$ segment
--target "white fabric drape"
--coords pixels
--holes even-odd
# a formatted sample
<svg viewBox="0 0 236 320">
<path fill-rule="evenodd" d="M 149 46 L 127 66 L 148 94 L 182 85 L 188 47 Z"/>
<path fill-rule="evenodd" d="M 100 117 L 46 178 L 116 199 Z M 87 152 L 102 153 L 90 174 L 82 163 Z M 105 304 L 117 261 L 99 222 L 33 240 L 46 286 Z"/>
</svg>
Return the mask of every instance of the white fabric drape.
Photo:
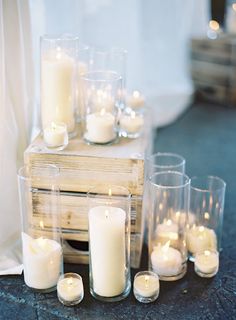
<svg viewBox="0 0 236 320">
<path fill-rule="evenodd" d="M 31 46 L 30 19 L 28 0 L 0 0 L 0 120 L 1 118 L 0 130 L 0 192 L 0 274 L 11 273 L 22 273 L 20 246 L 20 231 L 21 227 L 18 198 L 17 177 L 17 170 L 23 163 L 23 152 L 28 143 L 32 124 L 33 96 L 33 70 Z"/>
</svg>

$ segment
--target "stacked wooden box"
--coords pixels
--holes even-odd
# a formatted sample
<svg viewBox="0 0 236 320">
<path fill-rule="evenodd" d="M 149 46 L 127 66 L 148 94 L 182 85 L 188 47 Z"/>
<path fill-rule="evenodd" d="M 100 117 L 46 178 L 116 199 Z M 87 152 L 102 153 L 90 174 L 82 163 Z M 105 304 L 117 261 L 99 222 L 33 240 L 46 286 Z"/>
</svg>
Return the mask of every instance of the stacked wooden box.
<svg viewBox="0 0 236 320">
<path fill-rule="evenodd" d="M 88 238 L 88 223 L 87 214 L 88 210 L 86 192 L 93 186 L 114 184 L 123 186 L 129 189 L 132 195 L 131 206 L 131 266 L 135 268 L 139 267 L 143 242 L 144 224 L 144 215 L 142 211 L 142 201 L 144 186 L 144 177 L 145 155 L 151 152 L 152 144 L 151 131 L 148 127 L 142 137 L 134 140 L 121 139 L 118 143 L 110 146 L 91 146 L 86 144 L 79 138 L 72 139 L 66 149 L 62 151 L 51 151 L 46 148 L 40 135 L 25 151 L 25 164 L 32 166 L 40 166 L 46 164 L 56 164 L 60 169 L 61 210 L 63 238 L 66 240 L 64 246 L 64 255 L 65 261 L 72 263 L 88 263 L 88 250 L 78 250 L 82 243 L 83 248 L 87 246 Z M 32 194 L 33 211 L 32 209 L 33 220 L 37 223 L 44 215 L 45 210 L 47 210 L 47 202 L 49 195 L 47 191 L 47 182 L 45 185 L 37 186 L 37 192 Z M 71 239 L 76 245 L 77 249 L 71 246 Z"/>
<path fill-rule="evenodd" d="M 204 98 L 213 102 L 216 102 L 230 106 L 236 106 L 236 37 L 224 34 L 215 40 L 206 38 L 198 39 L 193 39 L 191 43 L 191 72 L 196 91 L 201 94 Z"/>
</svg>

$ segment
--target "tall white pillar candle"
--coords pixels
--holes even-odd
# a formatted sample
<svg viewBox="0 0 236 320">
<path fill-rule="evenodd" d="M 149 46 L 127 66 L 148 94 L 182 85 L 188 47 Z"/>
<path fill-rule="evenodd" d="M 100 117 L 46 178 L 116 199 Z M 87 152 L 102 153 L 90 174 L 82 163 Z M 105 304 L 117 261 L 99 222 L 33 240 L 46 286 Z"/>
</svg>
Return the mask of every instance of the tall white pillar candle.
<svg viewBox="0 0 236 320">
<path fill-rule="evenodd" d="M 126 282 L 125 257 L 125 224 L 126 214 L 124 210 L 116 207 L 102 206 L 98 206 L 90 209 L 88 216 L 89 218 L 89 241 L 93 283 L 94 291 L 97 294 L 104 297 L 113 297 L 119 295 L 124 291 Z"/>
<path fill-rule="evenodd" d="M 56 286 L 61 271 L 62 251 L 61 245 L 57 242 L 53 240 L 49 239 L 40 238 L 34 239 L 26 234 L 22 233 L 23 254 L 24 274 L 25 283 L 30 287 L 36 289 L 48 289 Z"/>
<path fill-rule="evenodd" d="M 58 49 L 42 56 L 41 67 L 41 110 L 43 127 L 52 122 L 57 121 L 66 123 L 68 132 L 72 132 L 75 126 L 74 111 L 74 92 L 76 63 L 74 59 L 70 57 L 59 48 Z"/>
</svg>

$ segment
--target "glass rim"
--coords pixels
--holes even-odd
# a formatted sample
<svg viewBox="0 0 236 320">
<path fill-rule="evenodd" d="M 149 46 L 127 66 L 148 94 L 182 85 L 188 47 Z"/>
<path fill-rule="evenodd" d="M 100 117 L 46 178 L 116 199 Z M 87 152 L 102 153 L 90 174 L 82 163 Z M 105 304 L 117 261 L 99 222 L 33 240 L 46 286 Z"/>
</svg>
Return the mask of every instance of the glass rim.
<svg viewBox="0 0 236 320">
<path fill-rule="evenodd" d="M 73 272 L 69 272 L 61 274 L 58 280 L 57 284 L 58 284 L 60 280 L 65 279 L 70 277 L 79 279 L 83 282 L 82 276 L 80 274 Z"/>
<path fill-rule="evenodd" d="M 150 270 L 142 270 L 144 271 L 140 271 L 135 274 L 134 278 L 135 280 L 138 276 L 145 275 L 149 275 L 154 277 L 158 279 L 159 281 L 159 277 L 158 274 Z"/>
<path fill-rule="evenodd" d="M 206 176 L 195 176 L 191 177 L 191 190 L 193 190 L 204 193 L 211 193 L 217 191 L 222 190 L 226 188 L 226 182 L 222 179 L 217 176 L 208 175 Z M 217 187 L 212 189 L 212 190 L 208 188 L 207 190 L 205 187 L 205 189 L 193 186 L 192 183 L 193 182 L 199 179 L 201 179 L 205 180 L 205 182 L 209 181 L 211 179 L 215 181 L 217 181 L 222 185 Z"/>
<path fill-rule="evenodd" d="M 131 197 L 131 193 L 129 189 L 125 187 L 112 184 L 114 185 L 107 185 L 106 188 L 103 189 L 104 190 L 106 189 L 108 191 L 110 189 L 115 188 L 117 190 L 122 190 L 126 192 L 123 194 L 112 194 L 111 197 L 126 197 L 130 199 Z M 87 197 L 92 196 L 100 196 L 101 198 L 105 197 L 109 197 L 109 194 L 104 192 L 105 193 L 92 192 L 100 189 L 99 188 L 98 186 L 93 186 L 87 191 L 86 195 Z"/>
<path fill-rule="evenodd" d="M 165 168 L 172 167 L 179 167 L 181 165 L 185 165 L 186 163 L 186 159 L 180 155 L 175 153 L 165 152 L 157 152 L 157 153 L 150 155 L 152 156 L 147 157 L 148 162 L 149 161 L 154 158 L 157 157 L 165 157 L 167 156 L 172 157 L 178 159 L 179 159 L 180 162 L 178 164 L 168 165 L 153 164 L 153 167 L 161 167 Z"/>
<path fill-rule="evenodd" d="M 42 42 L 43 40 L 48 41 L 70 41 L 74 40 L 79 41 L 79 37 L 76 35 L 75 35 L 68 33 L 63 33 L 59 34 L 44 34 L 40 36 L 40 41 Z"/>
<path fill-rule="evenodd" d="M 151 184 L 158 187 L 159 188 L 168 189 L 172 189 L 183 188 L 190 184 L 191 183 L 191 179 L 184 173 L 179 172 L 175 171 L 159 171 L 161 172 L 157 172 L 152 175 L 151 175 L 149 180 Z M 161 185 L 152 181 L 152 177 L 153 179 L 154 177 L 168 174 L 177 176 L 181 176 L 185 178 L 186 182 L 175 186 L 167 185 Z"/>
<path fill-rule="evenodd" d="M 52 169 L 53 174 L 47 175 L 50 177 L 58 177 L 60 173 L 60 168 L 57 166 L 53 164 L 44 164 L 46 165 L 36 166 L 24 165 L 18 169 L 17 176 L 19 179 L 27 181 L 27 180 L 31 180 L 33 178 L 28 174 L 26 174 L 27 172 L 29 173 L 28 170 L 33 168 L 42 169 L 48 169 L 46 168 Z"/>
<path fill-rule="evenodd" d="M 91 71 L 87 72 L 79 78 L 82 79 L 80 80 L 98 83 L 105 82 L 103 83 L 110 82 L 117 82 L 122 80 L 122 78 L 120 74 L 114 71 L 106 70 L 99 70 L 95 71 Z M 91 77 L 91 75 L 97 75 L 101 74 L 107 74 L 111 76 L 109 79 L 109 77 L 105 79 L 101 77 L 101 78 L 96 79 Z"/>
<path fill-rule="evenodd" d="M 114 46 L 110 47 L 103 46 L 99 46 L 97 47 L 91 47 L 92 52 L 96 54 L 113 54 L 111 53 L 117 54 L 121 54 L 126 55 L 128 53 L 127 49 L 126 49 L 122 47 L 118 47 Z"/>
</svg>

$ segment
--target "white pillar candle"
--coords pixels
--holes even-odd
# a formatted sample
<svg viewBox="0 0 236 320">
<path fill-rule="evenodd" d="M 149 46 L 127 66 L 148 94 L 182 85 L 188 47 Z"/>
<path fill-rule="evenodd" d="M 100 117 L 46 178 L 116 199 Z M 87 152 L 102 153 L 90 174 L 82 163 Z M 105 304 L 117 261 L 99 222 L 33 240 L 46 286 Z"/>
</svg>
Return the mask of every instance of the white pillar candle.
<svg viewBox="0 0 236 320">
<path fill-rule="evenodd" d="M 120 120 L 120 126 L 121 130 L 123 130 L 128 133 L 133 133 L 140 132 L 144 124 L 144 120 L 142 115 L 139 115 L 132 111 L 130 115 L 123 115 Z"/>
<path fill-rule="evenodd" d="M 43 127 L 52 122 L 57 121 L 66 123 L 69 132 L 73 131 L 75 126 L 74 113 L 74 92 L 76 63 L 74 59 L 70 57 L 59 48 L 58 49 L 42 56 L 41 67 L 41 106 Z"/>
<path fill-rule="evenodd" d="M 55 147 L 64 146 L 68 144 L 68 137 L 67 128 L 65 124 L 56 123 L 52 122 L 52 123 L 44 128 L 43 133 L 44 140 L 45 144 L 49 147 Z"/>
<path fill-rule="evenodd" d="M 176 247 L 178 243 L 178 225 L 171 220 L 169 219 L 162 223 L 157 225 L 156 232 L 156 240 L 157 244 L 159 243 L 163 245 L 167 243 L 169 241 L 171 246 L 172 246 Z"/>
<path fill-rule="evenodd" d="M 134 283 L 134 287 L 135 293 L 143 297 L 151 297 L 159 294 L 159 279 L 157 275 L 156 276 L 152 275 L 140 275 L 136 277 L 135 278 Z"/>
<path fill-rule="evenodd" d="M 145 103 L 145 99 L 143 95 L 138 91 L 133 91 L 132 95 L 128 96 L 127 99 L 127 106 L 128 106 L 135 109 L 135 108 L 139 108 L 143 107 Z"/>
<path fill-rule="evenodd" d="M 197 273 L 208 274 L 213 276 L 214 275 L 218 272 L 219 264 L 219 253 L 216 251 L 205 250 L 204 252 L 200 252 L 195 255 L 195 263 L 194 261 L 195 266 L 195 270 Z"/>
<path fill-rule="evenodd" d="M 199 252 L 210 249 L 216 249 L 217 245 L 217 239 L 214 230 L 203 226 L 194 226 L 188 230 L 186 240 L 187 238 L 187 245 L 188 251 L 194 254 L 198 252 Z"/>
<path fill-rule="evenodd" d="M 75 277 L 71 276 L 67 277 L 65 277 L 59 280 L 57 284 L 57 291 L 58 297 L 61 302 L 65 304 L 69 304 L 72 302 L 78 303 L 82 300 L 84 295 L 84 291 L 82 279 L 80 276 Z"/>
<path fill-rule="evenodd" d="M 177 275 L 181 272 L 182 266 L 182 257 L 180 251 L 171 247 L 169 247 L 169 240 L 164 246 L 160 246 L 160 245 L 154 248 L 153 252 L 151 254 L 151 262 L 153 271 L 157 273 L 160 276 L 173 276 Z"/>
<path fill-rule="evenodd" d="M 111 141 L 115 139 L 116 136 L 115 131 L 115 118 L 112 114 L 107 112 L 103 109 L 102 108 L 101 112 L 89 114 L 86 119 L 86 127 L 87 131 L 85 135 L 85 137 L 88 141 L 96 143 L 106 143 Z"/>
<path fill-rule="evenodd" d="M 91 263 L 94 292 L 99 295 L 105 297 L 112 297 L 120 294 L 125 290 L 126 276 L 125 243 L 125 224 L 126 214 L 124 210 L 116 207 L 102 206 L 98 206 L 89 210 L 89 240 Z"/>
<path fill-rule="evenodd" d="M 24 275 L 25 283 L 30 287 L 36 289 L 48 289 L 56 286 L 61 271 L 62 251 L 61 245 L 57 242 L 53 240 L 49 239 L 40 238 L 34 239 L 26 234 L 22 232 L 23 259 L 24 269 Z"/>
</svg>

